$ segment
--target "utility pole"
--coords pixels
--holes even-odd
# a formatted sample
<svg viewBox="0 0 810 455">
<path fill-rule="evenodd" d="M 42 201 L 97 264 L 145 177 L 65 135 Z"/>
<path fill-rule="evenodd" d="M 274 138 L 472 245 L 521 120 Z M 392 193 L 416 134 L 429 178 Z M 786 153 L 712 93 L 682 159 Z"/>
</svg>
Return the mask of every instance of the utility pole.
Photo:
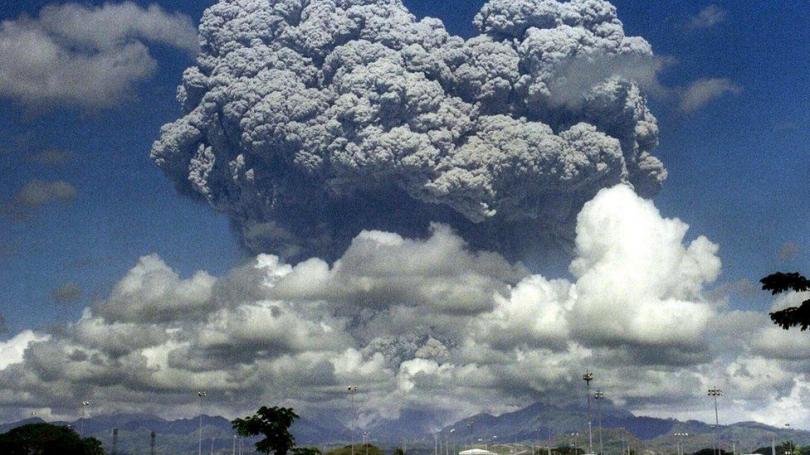
<svg viewBox="0 0 810 455">
<path fill-rule="evenodd" d="M 717 397 L 722 396 L 722 392 L 718 387 L 713 387 L 708 390 L 708 396 L 713 398 L 716 418 L 716 423 L 715 430 L 716 436 L 715 447 L 715 451 L 716 455 L 720 455 L 719 453 L 720 439 L 719 416 L 718 412 Z"/>
<path fill-rule="evenodd" d="M 113 455 L 117 455 L 117 450 L 118 432 L 118 428 L 114 428 L 112 431 L 112 449 L 111 454 Z"/>
<path fill-rule="evenodd" d="M 583 376 L 583 380 L 585 380 L 587 389 L 587 396 L 588 418 L 588 423 L 589 445 L 589 454 L 593 454 L 592 428 L 591 406 L 590 383 L 593 379 L 593 374 L 587 370 Z"/>
<path fill-rule="evenodd" d="M 156 455 L 156 434 L 153 430 L 150 434 L 150 454 L 152 455 Z"/>
</svg>

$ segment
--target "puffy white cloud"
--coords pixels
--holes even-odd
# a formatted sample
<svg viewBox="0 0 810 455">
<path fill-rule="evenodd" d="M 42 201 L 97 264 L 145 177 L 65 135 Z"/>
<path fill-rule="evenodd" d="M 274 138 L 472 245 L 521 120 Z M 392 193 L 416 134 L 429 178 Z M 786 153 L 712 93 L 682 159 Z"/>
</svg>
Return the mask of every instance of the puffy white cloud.
<svg viewBox="0 0 810 455">
<path fill-rule="evenodd" d="M 4 342 L 0 342 L 0 370 L 6 368 L 10 365 L 22 362 L 24 353 L 31 343 L 36 342 L 47 341 L 51 336 L 38 334 L 30 330 L 25 330 L 14 337 Z"/>
<path fill-rule="evenodd" d="M 729 79 L 723 78 L 710 78 L 706 79 L 700 79 L 692 83 L 686 88 L 682 89 L 680 95 L 679 108 L 682 112 L 689 113 L 696 111 L 700 109 L 713 100 L 728 94 L 738 94 L 743 90 L 740 86 Z"/>
<path fill-rule="evenodd" d="M 705 289 L 720 273 L 717 246 L 701 236 L 687 242 L 687 224 L 661 215 L 653 204 L 623 185 L 601 191 L 579 214 L 571 279 L 552 279 L 532 274 L 495 253 L 475 252 L 447 226 L 434 225 L 431 237 L 419 241 L 380 231 L 363 231 L 334 264 L 315 258 L 293 265 L 265 254 L 219 278 L 200 271 L 185 279 L 154 255 L 142 258 L 115 287 L 108 298 L 87 309 L 81 318 L 45 338 L 26 332 L 5 345 L 0 379 L 10 388 L 0 394 L 0 409 L 69 409 L 77 397 L 93 397 L 106 411 L 137 410 L 179 415 L 196 413 L 189 392 L 205 386 L 212 408 L 229 416 L 250 410 L 257 399 L 290 404 L 305 412 L 349 413 L 345 385 L 358 384 L 359 423 L 368 427 L 416 408 L 434 416 L 422 423 L 427 428 L 483 410 L 502 412 L 551 395 L 560 400 L 572 399 L 584 368 L 596 371 L 600 386 L 618 403 L 652 415 L 687 414 L 700 406 L 705 388 L 716 384 L 733 396 L 724 406 L 729 415 L 766 417 L 806 402 L 806 343 L 771 326 L 764 313 L 728 311 L 707 299 Z"/>
<path fill-rule="evenodd" d="M 712 346 L 705 335 L 717 312 L 701 291 L 720 271 L 715 246 L 703 238 L 685 243 L 686 224 L 666 217 L 624 185 L 600 192 L 582 211 L 578 219 L 576 258 L 571 267 L 575 280 L 550 279 L 534 274 L 494 253 L 474 252 L 447 226 L 434 225 L 431 237 L 419 241 L 380 231 L 361 232 L 335 264 L 314 258 L 293 266 L 265 254 L 219 278 L 200 271 L 184 279 L 155 255 L 143 257 L 117 284 L 107 299 L 87 309 L 81 319 L 52 334 L 53 339 L 31 345 L 23 358 L 24 337 L 0 376 L 13 389 L 0 396 L 0 404 L 18 408 L 69 407 L 73 396 L 93 396 L 111 411 L 157 409 L 172 402 L 176 413 L 192 413 L 186 393 L 204 385 L 221 413 L 245 412 L 245 395 L 275 399 L 282 396 L 300 408 L 346 412 L 345 384 L 358 384 L 362 391 L 361 421 L 367 426 L 408 409 L 428 409 L 441 418 L 454 418 L 484 409 L 502 412 L 514 404 L 551 393 L 567 398 L 582 369 L 593 368 L 614 397 L 636 407 L 663 393 L 688 398 L 687 389 L 703 383 L 706 364 L 713 361 Z M 761 391 L 783 384 L 755 377 Z"/>
<path fill-rule="evenodd" d="M 146 43 L 165 44 L 193 54 L 198 50 L 196 33 L 189 17 L 179 14 L 169 14 L 156 5 L 144 8 L 132 2 L 107 3 L 97 8 L 73 3 L 44 6 L 37 17 L 24 16 L 0 23 L 0 96 L 34 107 L 63 104 L 94 108 L 106 107 L 117 103 L 129 94 L 134 83 L 144 80 L 153 74 L 158 64 L 149 53 Z"/>
<path fill-rule="evenodd" d="M 446 226 L 434 225 L 431 237 L 424 241 L 408 240 L 396 234 L 368 230 L 359 234 L 345 253 L 332 267 L 320 259 L 306 261 L 294 267 L 291 273 L 283 278 L 274 290 L 273 295 L 283 298 L 340 301 L 348 301 L 358 307 L 383 308 L 395 305 L 419 305 L 430 309 L 432 313 L 479 313 L 492 307 L 494 294 L 508 290 L 508 285 L 515 283 L 529 273 L 523 266 L 510 264 L 499 255 L 485 252 L 474 253 L 468 250 L 463 240 Z"/>
<path fill-rule="evenodd" d="M 142 257 L 139 261 L 115 287 L 107 303 L 99 308 L 99 314 L 112 321 L 134 321 L 143 322 L 148 321 L 175 320 L 179 317 L 188 318 L 207 313 L 213 308 L 212 291 L 216 279 L 205 272 L 199 272 L 185 281 L 156 255 Z"/>
<path fill-rule="evenodd" d="M 407 235 L 424 235 L 433 220 L 451 225 L 475 245 L 517 257 L 525 251 L 525 240 L 570 242 L 576 212 L 600 189 L 623 182 L 632 184 L 642 196 L 656 194 L 667 176 L 661 162 L 651 155 L 658 141 L 657 122 L 647 106 L 641 87 L 653 85 L 657 62 L 646 40 L 626 36 L 613 5 L 601 0 L 556 1 L 552 0 L 489 1 L 474 20 L 480 34 L 468 40 L 449 35 L 437 19 L 416 20 L 399 1 L 294 1 L 222 0 L 205 12 L 200 28 L 202 51 L 196 65 L 186 70 L 178 96 L 186 115 L 164 127 L 152 150 L 153 161 L 184 189 L 231 216 L 249 249 L 299 259 L 315 254 L 333 261 L 362 230 L 376 229 Z"/>
<path fill-rule="evenodd" d="M 710 4 L 702 9 L 693 17 L 692 17 L 687 25 L 689 29 L 707 29 L 723 22 L 727 19 L 728 13 L 725 9 L 715 4 Z"/>
<path fill-rule="evenodd" d="M 642 200 L 626 187 L 618 187 L 600 193 L 584 207 L 578 218 L 576 247 L 578 257 L 572 262 L 571 271 L 577 278 L 577 301 L 573 308 L 574 320 L 581 337 L 607 341 L 621 340 L 642 345 L 675 345 L 687 348 L 703 343 L 702 336 L 714 312 L 709 305 L 701 302 L 701 292 L 705 284 L 715 281 L 722 266 L 717 255 L 718 247 L 702 236 L 687 245 L 683 241 L 689 226 L 677 219 L 664 219 L 651 202 Z"/>
</svg>

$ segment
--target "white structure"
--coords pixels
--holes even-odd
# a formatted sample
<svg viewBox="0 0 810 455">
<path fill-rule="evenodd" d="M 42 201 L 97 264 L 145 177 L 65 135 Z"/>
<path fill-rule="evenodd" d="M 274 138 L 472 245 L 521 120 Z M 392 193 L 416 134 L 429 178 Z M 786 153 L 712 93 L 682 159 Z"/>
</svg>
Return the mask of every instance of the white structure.
<svg viewBox="0 0 810 455">
<path fill-rule="evenodd" d="M 497 455 L 496 453 L 481 449 L 475 448 L 476 449 L 471 449 L 462 451 L 457 455 Z"/>
</svg>

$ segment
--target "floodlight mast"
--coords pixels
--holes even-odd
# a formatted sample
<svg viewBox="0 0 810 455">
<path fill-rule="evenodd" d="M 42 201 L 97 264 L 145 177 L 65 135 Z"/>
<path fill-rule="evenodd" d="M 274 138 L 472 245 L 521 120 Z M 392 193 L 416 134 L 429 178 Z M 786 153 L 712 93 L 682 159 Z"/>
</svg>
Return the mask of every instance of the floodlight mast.
<svg viewBox="0 0 810 455">
<path fill-rule="evenodd" d="M 351 445 L 351 455 L 354 455 L 355 434 L 356 420 L 356 411 L 354 401 L 354 396 L 358 389 L 356 385 L 351 385 L 346 388 L 350 396 L 352 412 Z"/>
<path fill-rule="evenodd" d="M 719 435 L 719 416 L 718 411 L 717 398 L 723 394 L 722 390 L 716 387 L 713 387 L 708 390 L 708 396 L 713 398 L 716 418 L 715 433 L 716 433 L 715 448 L 715 454 L 719 455 L 720 436 Z"/>
<path fill-rule="evenodd" d="M 589 448 L 589 453 L 592 454 L 593 452 L 592 428 L 591 405 L 590 383 L 593 379 L 593 374 L 587 369 L 582 378 L 586 382 L 587 392 L 588 421 Z"/>
<path fill-rule="evenodd" d="M 82 401 L 80 411 L 81 411 L 80 416 L 80 428 L 79 432 L 81 436 L 84 436 L 83 428 L 84 424 L 84 420 L 86 417 L 86 408 L 91 405 L 91 401 Z"/>
<path fill-rule="evenodd" d="M 203 403 L 203 398 L 207 397 L 207 393 L 204 391 L 197 391 L 197 395 L 199 399 L 199 408 L 200 412 L 199 419 L 199 427 L 198 450 L 198 455 L 201 455 L 202 451 L 201 452 L 202 442 L 202 425 Z"/>
<path fill-rule="evenodd" d="M 603 443 L 602 430 L 602 420 L 601 405 L 601 401 L 605 399 L 605 394 L 601 390 L 597 390 L 594 394 L 594 398 L 597 402 L 597 408 L 599 431 L 599 451 L 600 455 L 604 455 Z"/>
<path fill-rule="evenodd" d="M 683 442 L 684 438 L 688 436 L 688 433 L 682 432 L 678 432 L 674 433 L 675 438 L 676 436 L 677 455 L 684 455 L 685 450 Z"/>
</svg>

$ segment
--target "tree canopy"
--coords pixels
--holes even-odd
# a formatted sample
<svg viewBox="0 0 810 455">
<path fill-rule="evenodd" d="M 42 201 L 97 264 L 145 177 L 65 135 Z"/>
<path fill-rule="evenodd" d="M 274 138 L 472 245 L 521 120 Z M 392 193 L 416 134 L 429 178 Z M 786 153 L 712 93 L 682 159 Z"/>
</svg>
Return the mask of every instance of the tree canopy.
<svg viewBox="0 0 810 455">
<path fill-rule="evenodd" d="M 0 435 L 0 453 L 7 455 L 105 455 L 100 441 L 94 438 L 81 438 L 76 432 L 69 428 L 45 423 L 36 423 L 22 426 L 11 430 L 4 434 Z"/>
<path fill-rule="evenodd" d="M 761 279 L 762 286 L 763 290 L 770 291 L 774 295 L 789 291 L 802 292 L 810 290 L 810 281 L 806 278 L 798 273 L 786 273 L 778 272 Z M 786 330 L 796 326 L 800 327 L 801 331 L 806 331 L 810 325 L 810 299 L 806 299 L 797 307 L 791 307 L 770 313 L 770 316 L 773 322 Z"/>
<path fill-rule="evenodd" d="M 257 451 L 268 454 L 272 452 L 276 455 L 286 455 L 295 445 L 295 440 L 289 429 L 295 420 L 299 417 L 292 408 L 276 407 L 268 407 L 262 406 L 255 415 L 236 419 L 231 422 L 234 429 L 240 435 L 246 437 L 264 435 L 264 438 L 255 444 Z"/>
</svg>

